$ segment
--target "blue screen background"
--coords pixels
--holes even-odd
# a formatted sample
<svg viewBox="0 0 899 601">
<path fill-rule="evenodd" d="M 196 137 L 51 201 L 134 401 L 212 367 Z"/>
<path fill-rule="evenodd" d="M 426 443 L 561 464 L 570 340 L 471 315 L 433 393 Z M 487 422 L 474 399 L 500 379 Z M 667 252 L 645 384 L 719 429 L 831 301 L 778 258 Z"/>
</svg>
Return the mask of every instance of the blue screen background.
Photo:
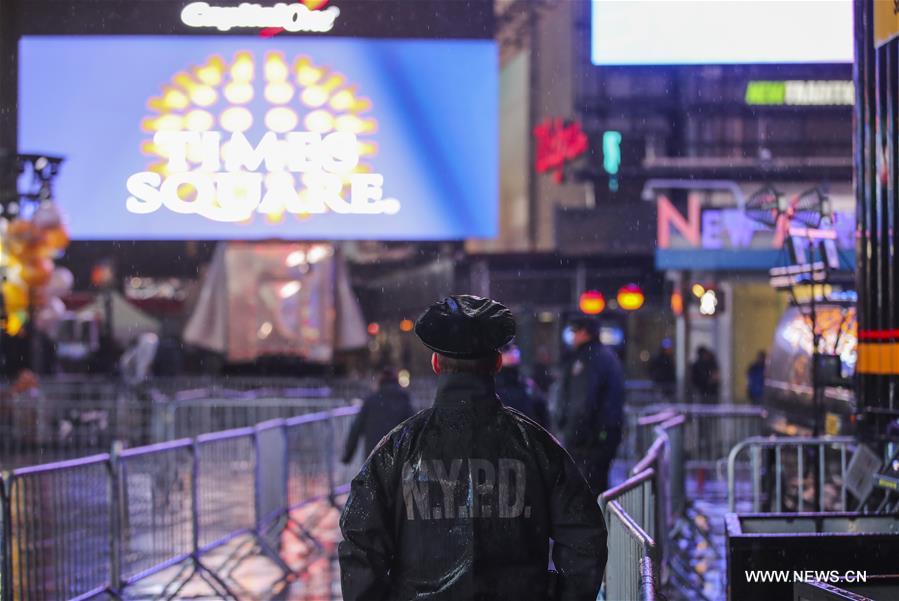
<svg viewBox="0 0 899 601">
<path fill-rule="evenodd" d="M 327 38 L 311 39 L 207 36 L 63 37 L 24 37 L 20 43 L 20 152 L 62 155 L 66 158 L 53 191 L 74 240 L 145 239 L 255 239 L 274 238 L 316 240 L 342 239 L 443 240 L 496 236 L 498 187 L 497 56 L 493 40 L 382 40 Z M 150 136 L 139 127 L 143 119 L 154 115 L 146 103 L 159 95 L 175 74 L 205 63 L 214 54 L 230 62 L 237 51 L 251 51 L 256 67 L 256 98 L 250 106 L 256 120 L 247 137 L 254 145 L 265 130 L 260 125 L 265 106 L 259 82 L 266 52 L 281 51 L 289 65 L 298 54 L 308 56 L 313 64 L 343 75 L 373 107 L 361 116 L 376 118 L 379 128 L 366 139 L 378 144 L 377 155 L 362 159 L 384 177 L 384 196 L 399 198 L 403 208 L 395 215 L 343 215 L 328 213 L 301 220 L 288 214 L 280 224 L 267 223 L 261 214 L 249 224 L 217 223 L 196 215 L 175 214 L 164 207 L 153 214 L 135 215 L 125 211 L 127 177 L 147 169 L 152 160 L 139 149 Z"/>
</svg>

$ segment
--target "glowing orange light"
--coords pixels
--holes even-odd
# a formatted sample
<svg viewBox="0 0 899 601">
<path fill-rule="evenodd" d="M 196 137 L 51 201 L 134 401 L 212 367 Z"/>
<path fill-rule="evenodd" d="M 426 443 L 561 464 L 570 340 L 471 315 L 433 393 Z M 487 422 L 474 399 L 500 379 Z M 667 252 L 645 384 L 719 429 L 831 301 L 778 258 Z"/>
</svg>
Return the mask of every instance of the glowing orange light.
<svg viewBox="0 0 899 601">
<path fill-rule="evenodd" d="M 684 309 L 684 304 L 683 297 L 680 291 L 674 291 L 671 296 L 670 302 L 670 306 L 672 311 L 675 316 L 679 316 L 683 315 Z"/>
<path fill-rule="evenodd" d="M 640 309 L 643 305 L 645 301 L 645 297 L 641 288 L 635 284 L 627 284 L 619 289 L 617 296 L 617 300 L 619 307 L 625 310 L 632 311 Z"/>
<path fill-rule="evenodd" d="M 380 327 L 378 323 L 374 322 L 368 324 L 367 329 L 369 335 L 374 336 L 378 334 L 380 330 Z"/>
<path fill-rule="evenodd" d="M 406 332 L 410 332 L 413 328 L 413 324 L 412 320 L 407 319 L 403 319 L 400 323 L 400 327 L 401 331 Z"/>
<path fill-rule="evenodd" d="M 602 293 L 597 291 L 587 291 L 582 293 L 579 300 L 579 308 L 584 314 L 593 315 L 601 313 L 606 308 L 606 302 Z"/>
</svg>

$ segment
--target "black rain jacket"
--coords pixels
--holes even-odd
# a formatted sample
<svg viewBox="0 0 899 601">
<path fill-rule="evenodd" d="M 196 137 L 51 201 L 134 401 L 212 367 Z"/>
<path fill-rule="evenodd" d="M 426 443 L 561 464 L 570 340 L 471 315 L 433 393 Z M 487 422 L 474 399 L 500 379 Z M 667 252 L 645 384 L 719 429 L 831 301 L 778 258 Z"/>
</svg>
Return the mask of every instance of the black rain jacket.
<svg viewBox="0 0 899 601">
<path fill-rule="evenodd" d="M 502 405 L 496 396 L 493 378 L 468 374 L 440 374 L 435 405 L 406 421 L 382 440 L 354 479 L 340 522 L 344 540 L 338 548 L 344 601 L 520 601 L 552 599 L 586 601 L 596 599 L 607 557 L 607 536 L 602 514 L 585 481 L 566 452 L 550 434 L 523 415 Z M 553 561 L 559 576 L 551 596 L 548 568 L 550 538 L 554 540 Z"/>
</svg>

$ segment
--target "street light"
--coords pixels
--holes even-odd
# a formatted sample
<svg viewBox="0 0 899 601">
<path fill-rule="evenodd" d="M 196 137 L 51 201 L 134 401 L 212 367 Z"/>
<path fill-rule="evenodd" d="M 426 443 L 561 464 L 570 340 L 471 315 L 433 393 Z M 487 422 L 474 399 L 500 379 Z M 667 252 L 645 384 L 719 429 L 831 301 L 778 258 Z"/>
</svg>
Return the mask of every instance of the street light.
<svg viewBox="0 0 899 601">
<path fill-rule="evenodd" d="M 617 295 L 617 301 L 620 308 L 629 311 L 634 311 L 640 309 L 643 305 L 645 301 L 645 296 L 641 288 L 636 284 L 631 283 L 620 288 Z"/>
<path fill-rule="evenodd" d="M 579 308 L 584 314 L 591 315 L 596 315 L 601 313 L 606 307 L 606 302 L 602 293 L 598 291 L 587 291 L 582 293 L 579 299 Z"/>
</svg>

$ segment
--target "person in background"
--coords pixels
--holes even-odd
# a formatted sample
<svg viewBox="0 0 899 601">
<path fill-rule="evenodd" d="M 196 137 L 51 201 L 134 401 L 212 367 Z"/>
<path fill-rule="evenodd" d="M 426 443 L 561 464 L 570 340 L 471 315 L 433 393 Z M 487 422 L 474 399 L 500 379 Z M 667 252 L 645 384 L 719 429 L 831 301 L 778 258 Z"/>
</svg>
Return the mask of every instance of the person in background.
<svg viewBox="0 0 899 601">
<path fill-rule="evenodd" d="M 757 354 L 755 361 L 747 368 L 747 393 L 749 398 L 752 403 L 757 405 L 761 404 L 764 395 L 766 356 L 765 352 L 761 350 Z"/>
<path fill-rule="evenodd" d="M 496 390 L 498 396 L 505 406 L 512 408 L 532 419 L 545 428 L 548 427 L 548 414 L 546 401 L 534 383 L 520 372 L 520 352 L 517 345 L 511 343 L 502 349 L 502 368 L 496 377 Z"/>
<path fill-rule="evenodd" d="M 673 396 L 676 383 L 676 377 L 675 364 L 673 354 L 673 346 L 670 338 L 664 338 L 661 343 L 659 350 L 656 355 L 652 358 L 649 368 L 649 375 L 657 389 L 664 397 L 669 398 Z"/>
<path fill-rule="evenodd" d="M 367 457 L 382 438 L 394 428 L 413 414 L 410 398 L 399 384 L 397 374 L 394 369 L 387 367 L 380 372 L 377 390 L 365 398 L 360 412 L 356 415 L 347 439 L 342 460 L 344 464 L 349 464 L 355 453 L 360 437 L 364 438 L 364 449 Z"/>
<path fill-rule="evenodd" d="M 22 369 L 11 384 L 6 388 L 0 390 L 0 437 L 13 440 L 15 435 L 21 439 L 37 441 L 39 410 L 35 403 L 27 402 L 17 406 L 16 397 L 30 391 L 39 389 L 39 382 L 37 377 L 30 369 Z"/>
<path fill-rule="evenodd" d="M 37 377 L 30 369 L 22 369 L 17 375 L 15 379 L 9 387 L 4 390 L 0 390 L 0 400 L 5 400 L 28 391 L 39 387 L 39 382 Z"/>
<path fill-rule="evenodd" d="M 453 295 L 431 306 L 417 321 L 414 332 L 432 352 L 431 365 L 437 376 L 436 402 L 382 439 L 354 480 L 339 524 L 344 538 L 338 547 L 343 600 L 348 601 L 581 601 L 597 599 L 608 555 L 607 534 L 601 510 L 570 456 L 548 432 L 527 417 L 504 406 L 497 398 L 494 379 L 503 362 L 499 350 L 514 338 L 515 322 L 510 310 L 496 301 L 469 295 Z M 547 571 L 551 554 L 557 578 Z"/>
<path fill-rule="evenodd" d="M 706 404 L 713 404 L 719 402 L 720 374 L 717 360 L 713 352 L 704 346 L 700 346 L 697 350 L 697 357 L 691 368 L 691 381 L 693 389 L 695 402 Z"/>
<path fill-rule="evenodd" d="M 555 380 L 552 370 L 552 361 L 548 349 L 544 346 L 540 346 L 537 350 L 533 374 L 533 379 L 543 396 L 549 395 L 552 386 Z"/>
<path fill-rule="evenodd" d="M 609 471 L 622 437 L 623 411 L 625 384 L 623 369 L 616 353 L 599 341 L 599 325 L 594 319 L 578 318 L 572 321 L 574 353 L 564 367 L 559 398 L 559 415 L 558 422 L 565 446 L 597 495 L 607 489 Z"/>
</svg>

